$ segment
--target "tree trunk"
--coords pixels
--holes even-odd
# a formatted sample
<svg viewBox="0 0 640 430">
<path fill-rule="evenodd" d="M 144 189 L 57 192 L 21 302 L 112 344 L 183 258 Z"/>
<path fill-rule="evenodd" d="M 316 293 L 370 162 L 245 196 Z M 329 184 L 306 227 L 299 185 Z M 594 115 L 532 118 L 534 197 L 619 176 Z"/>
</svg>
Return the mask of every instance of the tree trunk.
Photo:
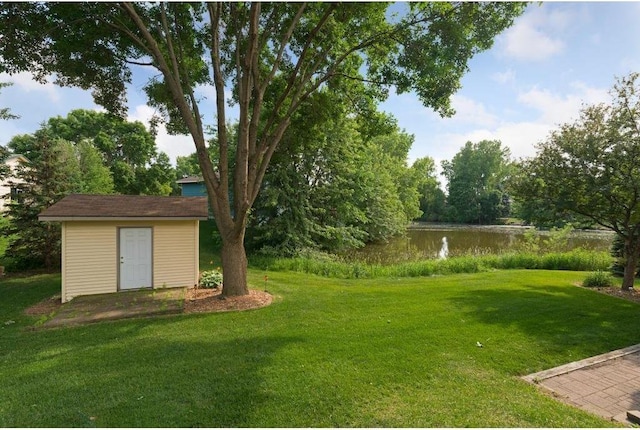
<svg viewBox="0 0 640 430">
<path fill-rule="evenodd" d="M 244 245 L 244 228 L 242 232 L 237 238 L 228 239 L 223 237 L 221 254 L 223 274 L 223 282 L 222 297 L 231 297 L 247 295 L 249 293 L 247 283 L 247 260 Z"/>
<path fill-rule="evenodd" d="M 639 238 L 631 236 L 625 239 L 624 253 L 625 263 L 623 280 L 621 288 L 624 292 L 633 289 L 637 266 L 637 262 L 640 254 Z"/>
</svg>

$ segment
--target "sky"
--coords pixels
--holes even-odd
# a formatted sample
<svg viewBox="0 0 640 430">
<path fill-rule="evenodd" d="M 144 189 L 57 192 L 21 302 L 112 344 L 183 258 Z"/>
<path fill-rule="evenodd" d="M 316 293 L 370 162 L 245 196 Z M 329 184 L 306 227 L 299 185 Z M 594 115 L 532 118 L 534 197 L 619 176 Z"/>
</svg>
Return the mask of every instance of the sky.
<svg viewBox="0 0 640 430">
<path fill-rule="evenodd" d="M 413 135 L 415 140 L 409 154 L 409 163 L 420 157 L 431 156 L 439 167 L 442 160 L 450 160 L 467 141 L 476 142 L 485 139 L 498 140 L 510 150 L 513 159 L 535 156 L 535 144 L 544 140 L 558 125 L 576 120 L 582 106 L 609 101 L 609 91 L 617 79 L 640 69 L 640 2 L 547 2 L 530 4 L 512 26 L 497 37 L 492 48 L 477 55 L 469 62 L 469 70 L 462 80 L 462 87 L 451 99 L 457 114 L 449 118 L 442 118 L 430 109 L 423 107 L 415 94 L 391 94 L 388 100 L 380 105 L 380 109 L 393 115 L 402 129 Z M 51 117 L 65 116 L 73 109 L 101 109 L 92 102 L 90 92 L 72 88 L 60 88 L 50 82 L 44 85 L 33 81 L 28 74 L 8 76 L 0 73 L 0 82 L 13 82 L 13 86 L 0 91 L 0 107 L 9 107 L 20 119 L 0 122 L 0 145 L 5 145 L 16 134 L 32 133 Z M 161 129 L 156 141 L 159 150 L 167 153 L 171 159 L 194 152 L 192 140 L 186 136 L 171 136 Z M 142 82 L 134 82 L 128 93 L 129 119 L 147 123 L 154 111 L 146 105 Z M 209 120 L 213 119 L 214 111 L 210 110 Z"/>
</svg>

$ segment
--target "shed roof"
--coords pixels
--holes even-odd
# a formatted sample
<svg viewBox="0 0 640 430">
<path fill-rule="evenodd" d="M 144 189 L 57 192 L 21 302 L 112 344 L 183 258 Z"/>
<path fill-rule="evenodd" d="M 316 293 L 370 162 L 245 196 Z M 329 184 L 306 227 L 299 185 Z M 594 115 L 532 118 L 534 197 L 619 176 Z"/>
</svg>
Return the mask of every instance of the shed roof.
<svg viewBox="0 0 640 430">
<path fill-rule="evenodd" d="M 97 195 L 73 194 L 65 197 L 40 213 L 39 220 L 46 221 L 93 220 L 109 220 L 122 219 L 145 220 L 170 219 L 207 219 L 208 215 L 207 201 L 206 197 L 145 196 L 133 195 Z"/>
<path fill-rule="evenodd" d="M 177 184 L 194 183 L 200 183 L 204 182 L 203 177 L 201 176 L 186 176 L 188 177 L 183 177 L 183 178 L 176 181 Z"/>
</svg>

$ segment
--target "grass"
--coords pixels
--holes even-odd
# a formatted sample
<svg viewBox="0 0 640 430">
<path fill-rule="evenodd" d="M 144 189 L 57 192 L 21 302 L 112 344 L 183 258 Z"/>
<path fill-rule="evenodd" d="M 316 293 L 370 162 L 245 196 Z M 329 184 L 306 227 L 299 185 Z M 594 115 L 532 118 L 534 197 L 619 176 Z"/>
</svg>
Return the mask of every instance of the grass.
<svg viewBox="0 0 640 430">
<path fill-rule="evenodd" d="M 640 342 L 639 305 L 573 286 L 584 279 L 585 273 L 565 271 L 517 270 L 430 277 L 361 279 L 332 279 L 298 273 L 251 270 L 249 274 L 253 285 L 264 287 L 263 275 L 268 274 L 268 290 L 278 298 L 271 306 L 255 311 L 215 314 L 196 314 L 103 323 L 74 328 L 34 331 L 26 330 L 36 320 L 22 314 L 24 308 L 59 291 L 60 276 L 46 275 L 3 280 L 0 287 L 0 426 L 9 427 L 468 427 L 603 427 L 615 424 L 551 399 L 517 377 Z"/>
<path fill-rule="evenodd" d="M 392 277 L 412 277 L 484 272 L 496 269 L 539 269 L 548 270 L 605 271 L 611 266 L 612 258 L 608 252 L 587 251 L 579 249 L 567 252 L 555 252 L 542 254 L 521 252 L 496 255 L 467 256 L 455 257 L 439 260 L 424 260 L 388 265 L 343 262 L 334 260 L 330 258 L 309 258 L 305 257 L 291 258 L 256 257 L 250 258 L 250 263 L 255 267 L 262 270 L 289 271 L 320 275 L 327 277 L 349 279 Z"/>
</svg>

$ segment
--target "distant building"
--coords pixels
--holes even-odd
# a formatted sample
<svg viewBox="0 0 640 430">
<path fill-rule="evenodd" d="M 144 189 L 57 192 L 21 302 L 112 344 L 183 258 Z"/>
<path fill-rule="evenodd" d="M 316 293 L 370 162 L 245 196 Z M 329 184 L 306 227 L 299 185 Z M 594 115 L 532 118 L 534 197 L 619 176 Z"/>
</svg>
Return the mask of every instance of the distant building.
<svg viewBox="0 0 640 430">
<path fill-rule="evenodd" d="M 175 182 L 181 187 L 181 196 L 188 197 L 208 197 L 207 191 L 204 182 L 203 178 L 199 176 L 189 176 L 181 179 Z M 213 214 L 209 204 L 208 205 L 208 214 L 209 219 L 213 219 Z"/>
<path fill-rule="evenodd" d="M 185 177 L 177 181 L 181 188 L 181 196 L 207 196 L 207 193 L 203 178 L 198 176 L 188 176 L 190 177 Z"/>
<path fill-rule="evenodd" d="M 0 177 L 0 212 L 3 212 L 7 203 L 12 200 L 17 199 L 22 191 L 19 185 L 23 181 L 13 176 L 17 167 L 20 163 L 24 163 L 28 161 L 27 158 L 19 154 L 8 156 L 3 162 L 9 169 L 9 174 L 5 177 Z"/>
</svg>

